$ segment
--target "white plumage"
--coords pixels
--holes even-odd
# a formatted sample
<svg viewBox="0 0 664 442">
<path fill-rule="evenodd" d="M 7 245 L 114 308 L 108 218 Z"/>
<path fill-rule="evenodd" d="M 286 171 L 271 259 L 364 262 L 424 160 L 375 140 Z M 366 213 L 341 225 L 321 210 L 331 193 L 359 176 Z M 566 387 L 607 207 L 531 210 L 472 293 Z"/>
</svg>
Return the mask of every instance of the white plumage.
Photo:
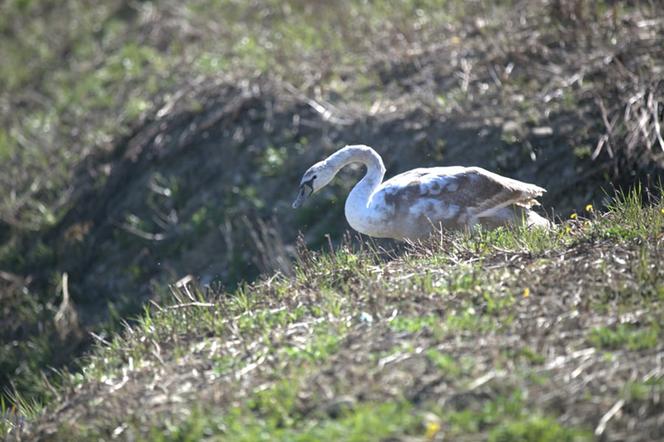
<svg viewBox="0 0 664 442">
<path fill-rule="evenodd" d="M 345 207 L 346 218 L 352 228 L 369 236 L 399 239 L 419 239 L 427 236 L 440 227 L 447 229 L 467 229 L 479 225 L 488 228 L 525 223 L 533 226 L 549 227 L 550 222 L 530 209 L 546 190 L 538 186 L 507 178 L 478 167 L 466 167 L 456 166 L 412 169 L 383 182 L 385 168 L 379 155 L 370 147 L 363 145 L 345 146 L 327 158 L 309 168 L 301 180 L 299 194 L 292 207 L 298 208 L 307 197 L 329 183 L 342 167 L 350 163 L 360 163 L 366 166 L 367 172 L 361 181 L 354 186 L 347 199 Z"/>
</svg>

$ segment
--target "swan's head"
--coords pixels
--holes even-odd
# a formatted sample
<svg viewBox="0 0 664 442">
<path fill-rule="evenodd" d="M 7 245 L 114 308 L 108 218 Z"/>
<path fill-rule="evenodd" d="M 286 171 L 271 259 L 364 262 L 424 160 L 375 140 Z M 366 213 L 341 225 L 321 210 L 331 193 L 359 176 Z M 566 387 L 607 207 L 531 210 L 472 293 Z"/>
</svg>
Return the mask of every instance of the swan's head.
<svg viewBox="0 0 664 442">
<path fill-rule="evenodd" d="M 297 197 L 291 206 L 294 208 L 299 208 L 309 196 L 316 192 L 328 184 L 333 178 L 335 174 L 331 167 L 324 161 L 315 164 L 306 171 L 301 180 Z"/>
</svg>

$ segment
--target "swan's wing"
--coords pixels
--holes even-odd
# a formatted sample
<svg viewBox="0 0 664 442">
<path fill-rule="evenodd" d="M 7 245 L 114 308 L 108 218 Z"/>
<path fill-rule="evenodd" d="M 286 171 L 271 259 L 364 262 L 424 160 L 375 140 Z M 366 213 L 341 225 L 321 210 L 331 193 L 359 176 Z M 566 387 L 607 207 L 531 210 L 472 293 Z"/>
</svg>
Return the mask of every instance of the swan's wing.
<svg viewBox="0 0 664 442">
<path fill-rule="evenodd" d="M 456 207 L 458 212 L 465 212 L 468 217 L 479 218 L 489 216 L 501 208 L 512 205 L 527 207 L 539 204 L 536 199 L 543 194 L 546 190 L 538 186 L 501 176 L 478 167 L 446 167 L 415 169 L 396 176 L 384 183 L 382 187 L 387 199 L 399 205 L 405 205 L 411 207 L 418 207 L 418 203 L 436 201 L 449 207 Z"/>
</svg>

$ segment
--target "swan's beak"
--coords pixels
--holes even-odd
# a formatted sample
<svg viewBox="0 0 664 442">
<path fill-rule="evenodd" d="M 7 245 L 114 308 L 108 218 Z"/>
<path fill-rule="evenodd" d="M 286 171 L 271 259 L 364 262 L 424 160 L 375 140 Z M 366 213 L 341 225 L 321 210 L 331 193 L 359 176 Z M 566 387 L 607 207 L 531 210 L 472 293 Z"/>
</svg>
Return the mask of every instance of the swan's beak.
<svg viewBox="0 0 664 442">
<path fill-rule="evenodd" d="M 311 195 L 312 191 L 312 189 L 307 186 L 304 185 L 300 186 L 300 187 L 298 195 L 292 205 L 293 208 L 296 209 L 302 206 L 305 200 Z"/>
</svg>

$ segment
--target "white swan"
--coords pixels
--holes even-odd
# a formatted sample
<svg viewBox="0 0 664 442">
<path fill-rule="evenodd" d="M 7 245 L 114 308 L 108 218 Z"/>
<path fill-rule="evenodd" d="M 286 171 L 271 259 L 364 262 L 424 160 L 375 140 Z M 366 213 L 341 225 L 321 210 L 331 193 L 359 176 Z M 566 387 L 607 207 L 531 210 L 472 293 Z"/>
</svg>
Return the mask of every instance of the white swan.
<svg viewBox="0 0 664 442">
<path fill-rule="evenodd" d="M 412 169 L 383 182 L 385 168 L 381 157 L 370 147 L 363 145 L 350 145 L 339 150 L 326 159 L 311 166 L 303 176 L 293 208 L 299 208 L 305 199 L 329 183 L 342 167 L 350 163 L 360 163 L 366 166 L 366 175 L 352 188 L 345 205 L 345 215 L 351 227 L 361 233 L 375 237 L 402 239 L 417 239 L 426 237 L 440 226 L 447 229 L 467 229 L 479 224 L 486 228 L 524 223 L 544 227 L 549 227 L 549 221 L 529 209 L 534 205 L 540 204 L 535 199 L 547 191 L 541 187 L 501 176 L 478 167 L 441 167 Z"/>
</svg>

